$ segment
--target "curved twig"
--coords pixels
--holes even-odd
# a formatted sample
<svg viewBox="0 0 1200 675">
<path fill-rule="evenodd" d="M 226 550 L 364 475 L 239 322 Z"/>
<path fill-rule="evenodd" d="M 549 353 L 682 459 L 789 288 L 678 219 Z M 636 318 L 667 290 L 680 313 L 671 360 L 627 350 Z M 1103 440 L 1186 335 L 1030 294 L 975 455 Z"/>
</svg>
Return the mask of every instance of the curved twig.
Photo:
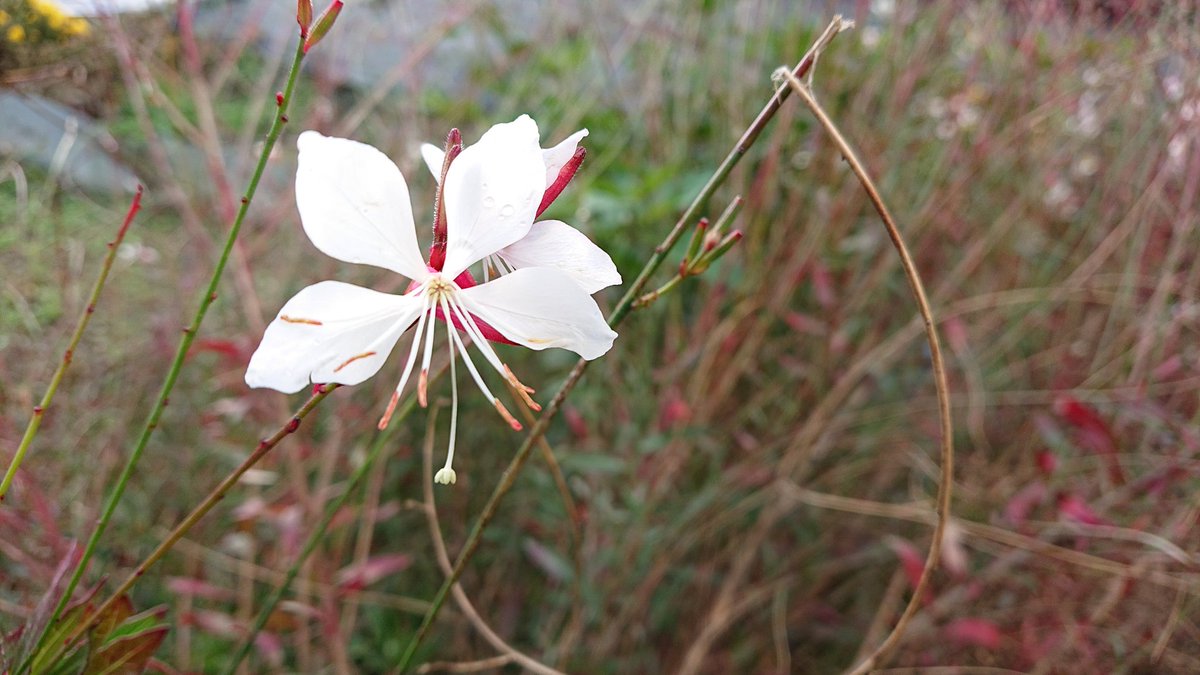
<svg viewBox="0 0 1200 675">
<path fill-rule="evenodd" d="M 436 419 L 437 407 L 433 406 L 430 412 L 426 436 L 423 446 L 423 470 L 422 479 L 424 508 L 439 568 L 448 577 L 453 573 L 453 567 L 441 532 L 433 490 L 432 475 L 432 449 L 436 428 Z M 514 662 L 531 671 L 543 675 L 565 675 L 559 671 L 544 664 L 512 647 L 493 631 L 475 608 L 459 582 L 455 582 L 451 590 L 456 603 L 478 633 L 505 659 L 504 663 Z"/>
<path fill-rule="evenodd" d="M 785 80 L 815 116 L 832 139 L 862 185 L 874 207 L 880 216 L 897 252 L 923 321 L 928 342 L 938 399 L 941 440 L 941 474 L 938 489 L 936 513 L 937 519 L 923 571 L 904 610 L 890 633 L 874 651 L 849 671 L 854 675 L 865 673 L 877 667 L 900 640 L 907 625 L 916 611 L 938 562 L 951 505 L 954 457 L 952 420 L 948 386 L 944 362 L 932 312 L 920 275 L 897 226 L 872 180 L 846 140 L 807 87 L 788 68 L 780 68 L 776 74 Z"/>
</svg>

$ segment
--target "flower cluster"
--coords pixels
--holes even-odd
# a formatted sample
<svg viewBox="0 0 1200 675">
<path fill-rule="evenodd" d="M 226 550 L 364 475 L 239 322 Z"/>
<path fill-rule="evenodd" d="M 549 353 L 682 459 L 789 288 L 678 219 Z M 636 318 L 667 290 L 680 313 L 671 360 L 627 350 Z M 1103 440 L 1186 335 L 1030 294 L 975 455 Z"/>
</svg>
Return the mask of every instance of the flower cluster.
<svg viewBox="0 0 1200 675">
<path fill-rule="evenodd" d="M 559 346 L 592 360 L 609 351 L 615 338 L 590 294 L 621 281 L 611 258 L 580 232 L 561 221 L 534 221 L 570 180 L 583 157 L 578 143 L 588 132 L 582 130 L 552 148 L 542 150 L 537 123 L 524 115 L 510 123 L 495 125 L 470 147 L 451 146 L 449 154 L 427 145 L 421 152 L 440 183 L 434 242 L 427 260 L 420 253 L 407 186 L 398 168 L 381 151 L 361 143 L 305 131 L 298 140 L 297 204 L 304 230 L 319 250 L 343 261 L 386 268 L 412 280 L 403 296 L 387 294 L 336 281 L 326 281 L 305 288 L 286 303 L 267 330 L 247 369 L 246 380 L 251 387 L 267 387 L 290 393 L 314 383 L 358 384 L 377 373 L 403 334 L 415 326 L 409 353 L 379 428 L 384 429 L 410 377 L 417 371 L 418 402 L 427 403 L 427 384 L 437 322 L 445 323 L 451 370 L 453 412 L 447 461 L 435 478 L 440 483 L 456 482 L 452 464 L 457 424 L 456 357 L 461 357 L 473 381 L 514 430 L 522 427 L 490 389 L 467 349 L 472 343 L 484 361 L 534 409 L 533 391 L 518 380 L 488 341 L 520 345 L 537 350 Z M 480 263 L 483 282 L 477 282 L 469 269 Z"/>
<path fill-rule="evenodd" d="M 90 28 L 87 21 L 69 14 L 51 0 L 24 0 L 0 10 L 0 33 L 6 42 L 13 44 L 29 42 L 39 42 L 54 41 L 88 33 Z"/>
</svg>

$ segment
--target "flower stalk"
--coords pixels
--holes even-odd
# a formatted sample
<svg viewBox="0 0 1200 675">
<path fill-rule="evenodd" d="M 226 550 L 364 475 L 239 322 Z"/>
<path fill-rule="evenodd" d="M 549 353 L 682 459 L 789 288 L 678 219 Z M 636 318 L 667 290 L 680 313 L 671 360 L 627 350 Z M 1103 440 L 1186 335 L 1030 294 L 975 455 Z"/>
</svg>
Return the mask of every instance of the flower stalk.
<svg viewBox="0 0 1200 675">
<path fill-rule="evenodd" d="M 108 250 L 85 306 L 81 313 L 63 356 L 41 400 L 34 409 L 23 436 L 11 460 L 8 468 L 0 484 L 0 501 L 4 500 L 11 486 L 29 448 L 40 427 L 41 423 L 55 396 L 58 387 L 67 369 L 72 362 L 74 353 L 92 317 L 112 266 L 117 252 L 133 220 L 140 209 L 143 187 L 139 184 L 124 219 L 113 240 L 107 244 Z"/>
</svg>

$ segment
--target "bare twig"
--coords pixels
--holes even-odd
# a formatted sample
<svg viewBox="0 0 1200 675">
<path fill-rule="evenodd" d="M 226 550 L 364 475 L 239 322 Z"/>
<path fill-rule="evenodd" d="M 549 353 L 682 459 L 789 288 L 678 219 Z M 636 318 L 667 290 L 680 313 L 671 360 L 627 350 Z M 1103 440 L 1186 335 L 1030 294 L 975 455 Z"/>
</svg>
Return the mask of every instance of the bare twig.
<svg viewBox="0 0 1200 675">
<path fill-rule="evenodd" d="M 949 391 L 943 358 L 932 312 L 920 275 L 896 224 L 869 175 L 837 127 L 808 89 L 789 69 L 782 68 L 776 73 L 784 79 L 817 118 L 835 143 L 866 191 L 869 199 L 879 214 L 898 254 L 924 324 L 938 396 L 941 440 L 941 475 L 938 488 L 937 518 L 924 568 L 909 601 L 890 634 L 873 652 L 850 671 L 856 675 L 877 668 L 899 641 L 907 624 L 918 609 L 921 598 L 938 563 L 946 523 L 950 513 L 953 477 L 953 433 Z"/>
</svg>

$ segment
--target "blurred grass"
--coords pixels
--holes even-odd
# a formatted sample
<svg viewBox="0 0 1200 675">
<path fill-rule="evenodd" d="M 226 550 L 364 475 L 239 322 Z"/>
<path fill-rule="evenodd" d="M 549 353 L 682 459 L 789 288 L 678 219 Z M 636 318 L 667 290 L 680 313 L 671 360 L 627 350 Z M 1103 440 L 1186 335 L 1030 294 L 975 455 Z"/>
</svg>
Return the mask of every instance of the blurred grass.
<svg viewBox="0 0 1200 675">
<path fill-rule="evenodd" d="M 1200 668 L 1196 564 L 1198 246 L 1194 205 L 1200 168 L 1194 117 L 1200 113 L 1195 15 L 1164 6 L 1117 16 L 1042 2 L 1036 20 L 1016 9 L 947 1 L 859 17 L 861 28 L 838 38 L 816 67 L 815 89 L 874 174 L 922 266 L 949 351 L 960 457 L 955 514 L 1019 534 L 1016 546 L 957 528 L 945 569 L 897 655 L 899 666 L 988 665 L 1038 672 L 1192 672 Z M 583 513 L 578 550 L 550 473 L 534 462 L 519 479 L 463 584 L 493 629 L 523 651 L 572 672 L 662 672 L 701 662 L 703 673 L 837 671 L 889 626 L 906 586 L 902 560 L 927 544 L 928 528 L 905 520 L 812 506 L 786 487 L 932 510 L 936 413 L 928 365 L 899 267 L 858 185 L 799 107 L 788 104 L 709 209 L 713 215 L 742 193 L 745 239 L 728 260 L 627 322 L 614 350 L 596 365 L 549 436 Z M 665 3 L 635 10 L 610 1 L 547 11 L 535 40 L 489 7 L 463 17 L 450 33 L 487 35 L 463 82 L 442 82 L 422 63 L 351 132 L 387 151 L 406 172 L 420 222 L 428 221 L 431 186 L 415 147 L 458 125 L 469 143 L 491 124 L 529 111 L 552 142 L 586 125 L 590 155 L 577 181 L 548 214 L 586 229 L 630 276 L 770 94 L 770 72 L 800 57 L 822 22 L 781 2 Z M 149 180 L 146 208 L 130 238 L 139 243 L 116 273 L 11 503 L 0 512 L 6 627 L 35 602 L 68 538 L 85 536 L 130 427 L 139 423 L 211 257 L 207 241 L 224 227 L 210 181 L 175 180 L 157 170 L 126 90 L 113 84 L 109 124 L 125 159 Z M 241 373 L 269 315 L 300 287 L 330 277 L 396 291 L 396 278 L 328 260 L 303 239 L 288 190 L 295 157 L 288 142 L 272 166 L 274 192 L 257 203 L 243 239 L 248 287 L 233 272 L 126 500 L 93 578 L 131 565 L 264 435 L 287 417 L 281 394 L 246 391 Z M 182 670 L 213 670 L 322 507 L 362 455 L 393 382 L 389 365 L 376 380 L 335 395 L 263 469 L 135 591 L 138 606 L 169 602 L 175 629 L 158 658 Z M 283 665 L 271 666 L 266 649 L 250 670 L 386 672 L 418 622 L 417 605 L 441 583 L 418 501 L 423 417 L 410 418 L 389 458 L 305 572 L 312 582 L 269 627 L 283 647 Z M 33 199 L 15 200 L 10 180 L 0 192 L 0 263 L 6 271 L 0 307 L 0 447 L 13 448 L 126 203 L 57 190 L 26 166 Z M 475 397 L 463 398 L 458 486 L 436 491 L 451 555 L 518 442 Z M 138 57 L 168 103 L 149 101 L 152 125 L 165 142 L 195 147 L 166 109 L 197 125 L 200 112 L 169 17 L 136 22 Z M 260 117 L 265 57 L 242 55 L 211 103 L 222 140 L 231 145 Z M 333 129 L 362 99 L 330 70 L 311 69 L 290 130 Z M 445 612 L 423 654 L 430 660 L 482 659 L 493 654 L 457 612 Z M 412 565 L 373 584 L 355 604 L 337 577 L 368 555 L 410 554 Z M 574 359 L 510 349 L 504 355 L 526 382 L 548 395 Z M 1048 544 L 1122 563 L 1122 576 L 1067 561 Z M 209 75 L 230 58 L 218 44 L 201 50 Z M 187 199 L 201 227 L 185 226 L 170 189 Z M 1181 591 L 1142 578 L 1152 571 L 1174 574 Z M 582 562 L 581 605 L 571 589 L 574 557 Z M 184 154 L 169 154 L 178 172 L 197 171 Z M 241 183 L 243 157 L 228 165 L 235 191 Z"/>
</svg>

